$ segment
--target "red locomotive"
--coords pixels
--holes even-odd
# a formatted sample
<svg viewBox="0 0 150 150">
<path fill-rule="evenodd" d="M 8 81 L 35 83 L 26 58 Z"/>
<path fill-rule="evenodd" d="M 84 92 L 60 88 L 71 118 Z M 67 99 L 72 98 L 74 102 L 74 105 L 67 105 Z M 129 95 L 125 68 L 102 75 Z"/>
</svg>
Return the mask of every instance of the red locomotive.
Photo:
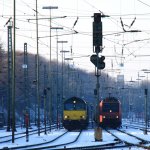
<svg viewBox="0 0 150 150">
<path fill-rule="evenodd" d="M 104 127 L 109 127 L 116 128 L 121 126 L 122 122 L 121 107 L 121 103 L 117 98 L 113 97 L 108 97 L 104 99 L 99 102 L 96 112 L 96 122 L 99 126 Z"/>
</svg>

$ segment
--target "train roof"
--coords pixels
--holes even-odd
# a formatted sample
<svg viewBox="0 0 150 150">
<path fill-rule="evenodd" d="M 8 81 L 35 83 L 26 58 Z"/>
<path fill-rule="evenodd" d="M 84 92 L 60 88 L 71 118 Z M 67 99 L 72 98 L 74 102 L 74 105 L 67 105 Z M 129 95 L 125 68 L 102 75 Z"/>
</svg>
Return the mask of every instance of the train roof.
<svg viewBox="0 0 150 150">
<path fill-rule="evenodd" d="M 106 102 L 109 101 L 119 102 L 119 99 L 115 97 L 107 97 L 104 99 L 102 100 Z"/>
<path fill-rule="evenodd" d="M 76 100 L 77 101 L 81 101 L 85 103 L 87 102 L 81 98 L 77 97 L 73 96 L 75 97 L 67 98 L 69 99 L 65 100 L 65 104 L 67 102 Z"/>
</svg>

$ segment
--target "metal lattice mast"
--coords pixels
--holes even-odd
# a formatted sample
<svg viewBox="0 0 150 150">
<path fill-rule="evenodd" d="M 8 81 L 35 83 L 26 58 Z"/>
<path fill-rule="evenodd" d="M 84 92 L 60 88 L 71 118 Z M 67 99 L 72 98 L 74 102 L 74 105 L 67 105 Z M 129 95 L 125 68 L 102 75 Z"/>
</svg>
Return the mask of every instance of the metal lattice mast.
<svg viewBox="0 0 150 150">
<path fill-rule="evenodd" d="M 26 108 L 26 113 L 28 113 L 29 114 L 29 118 L 30 120 L 30 110 L 29 107 L 30 109 L 29 95 L 28 97 L 29 91 L 29 85 L 28 70 L 28 57 L 27 53 L 28 55 L 27 50 L 27 43 L 24 43 L 24 63 L 23 67 L 24 71 L 24 93 L 26 106 L 25 110 Z M 29 122 L 30 124 L 30 121 Z"/>
<path fill-rule="evenodd" d="M 16 65 L 15 61 L 16 57 L 16 0 L 14 0 L 14 4 L 13 8 L 14 6 L 13 19 L 13 42 L 12 57 L 12 143 L 16 142 L 15 141 L 15 130 L 16 132 L 15 123 L 15 117 L 16 119 L 15 114 L 15 106 L 16 90 L 16 84 L 15 80 L 16 82 L 15 77 L 16 72 L 15 69 Z"/>
<path fill-rule="evenodd" d="M 7 111 L 8 109 L 7 124 L 7 131 L 10 131 L 10 112 L 11 110 L 10 105 L 10 101 L 12 98 L 12 27 L 10 24 L 8 27 L 8 106 Z"/>
<path fill-rule="evenodd" d="M 24 43 L 24 62 L 23 66 L 24 72 L 24 91 L 25 105 L 25 111 L 28 112 L 28 106 L 27 103 L 28 105 L 27 98 L 27 66 L 28 68 L 27 63 L 27 43 Z"/>
</svg>

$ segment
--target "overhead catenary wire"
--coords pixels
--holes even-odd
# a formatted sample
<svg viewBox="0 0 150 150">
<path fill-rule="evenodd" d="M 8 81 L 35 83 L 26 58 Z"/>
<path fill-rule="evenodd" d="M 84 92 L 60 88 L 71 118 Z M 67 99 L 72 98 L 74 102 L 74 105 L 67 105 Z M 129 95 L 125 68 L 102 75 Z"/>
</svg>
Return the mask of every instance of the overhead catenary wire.
<svg viewBox="0 0 150 150">
<path fill-rule="evenodd" d="M 139 2 L 145 5 L 146 6 L 150 7 L 150 5 L 140 0 L 136 0 Z"/>
<path fill-rule="evenodd" d="M 92 32 L 88 32 L 76 31 L 78 32 L 78 36 L 79 35 L 92 36 Z M 90 17 L 92 16 L 85 16 L 87 15 L 83 16 L 80 12 L 79 10 L 78 18 L 81 19 L 85 19 L 89 18 L 92 19 Z M 76 15 L 74 16 L 69 16 L 69 17 L 74 18 L 76 19 L 77 16 Z M 72 30 L 70 26 L 68 29 L 68 32 L 72 32 L 70 31 Z M 111 40 L 114 41 L 113 43 L 117 41 L 111 39 L 111 38 L 108 37 L 106 38 Z M 104 35 L 102 35 L 106 37 L 107 35 L 106 36 L 104 31 Z M 29 4 L 29 8 L 30 6 L 32 11 L 32 8 Z M 42 15 L 41 13 L 41 16 L 45 16 L 47 15 Z M 122 16 L 124 15 L 119 15 L 121 16 L 118 15 L 119 17 Z M 129 16 L 129 19 L 133 18 Z M 72 9 L 70 9 L 70 11 L 71 13 Z M 88 15 L 90 13 L 88 12 L 87 12 Z M 57 23 L 55 20 L 53 23 L 56 22 Z M 26 16 L 29 14 L 24 15 Z M 48 28 L 48 26 L 45 26 L 46 27 Z M 65 19 L 68 19 L 68 16 L 67 18 Z M 21 36 L 21 35 L 22 34 L 18 35 Z M 43 26 L 44 28 L 44 25 L 42 25 Z M 22 35 L 24 36 L 23 33 Z M 132 13 L 131 15 L 133 15 Z M 116 42 L 115 44 L 117 44 Z M 96 7 L 97 7 L 97 6 L 96 5 Z M 73 11 L 74 11 L 75 10 L 73 10 Z M 91 12 L 92 12 L 92 11 L 91 10 Z M 34 16 L 34 13 L 33 14 Z M 125 13 L 125 15 L 126 15 L 126 14 Z M 127 15 L 128 15 L 128 14 L 127 13 Z M 130 14 L 129 13 L 129 15 L 130 15 Z M 141 15 L 142 15 L 142 14 L 141 13 Z M 149 14 L 148 13 L 148 15 L 149 15 Z M 113 16 L 113 15 L 112 14 L 112 16 Z M 114 16 L 115 16 L 115 15 L 114 14 Z M 123 19 L 124 21 L 124 18 Z M 125 17 L 125 19 L 126 19 L 126 18 Z M 137 17 L 137 19 L 138 19 L 138 18 Z M 20 20 L 20 19 L 19 18 L 19 20 Z M 121 27 L 121 26 L 120 25 L 120 27 Z M 66 29 L 67 29 L 67 28 L 66 27 Z M 20 28 L 20 30 L 21 30 L 21 29 Z M 34 31 L 34 30 L 33 29 L 33 31 Z M 41 32 L 41 31 L 40 30 L 40 32 Z M 18 33 L 17 32 L 17 34 L 18 34 Z M 124 34 L 124 33 L 123 32 L 123 34 Z M 55 36 L 55 35 L 54 34 L 54 36 Z M 72 36 L 72 35 L 71 34 L 71 36 Z M 31 36 L 31 38 L 32 38 L 32 37 Z M 147 39 L 147 41 L 148 41 L 148 40 Z M 43 41 L 42 40 L 42 42 L 43 42 Z M 73 42 L 74 42 L 74 41 L 73 40 Z M 121 46 L 121 43 L 120 44 Z M 48 45 L 47 44 L 47 46 L 48 46 Z M 85 13 L 85 14 L 86 14 L 86 13 Z"/>
</svg>

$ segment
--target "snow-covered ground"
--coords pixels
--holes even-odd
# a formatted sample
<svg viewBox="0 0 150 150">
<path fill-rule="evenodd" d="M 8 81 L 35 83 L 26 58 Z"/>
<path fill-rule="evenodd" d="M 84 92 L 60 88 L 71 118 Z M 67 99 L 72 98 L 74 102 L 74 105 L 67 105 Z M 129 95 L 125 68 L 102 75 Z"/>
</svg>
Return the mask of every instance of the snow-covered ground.
<svg viewBox="0 0 150 150">
<path fill-rule="evenodd" d="M 40 143 L 53 140 L 53 139 L 66 132 L 66 130 L 64 129 L 60 129 L 58 130 L 54 129 L 52 130 L 47 132 L 47 135 L 44 134 L 44 132 L 39 135 L 41 136 L 38 136 L 38 134 L 33 135 L 29 135 L 29 140 L 30 141 L 26 142 L 26 137 L 20 139 L 16 139 L 14 144 L 11 141 L 3 144 L 4 143 L 0 143 L 0 149 L 2 149 L 5 147 L 9 147 L 7 148 L 21 146 L 25 145 L 29 145 L 33 144 Z M 82 132 L 80 137 L 79 138 L 76 143 L 72 144 L 66 145 L 67 148 L 72 147 L 90 146 L 99 145 L 103 145 L 109 143 L 115 143 L 115 137 L 114 137 L 105 131 L 102 131 L 102 141 L 96 141 L 95 143 L 94 130 L 95 129 L 90 129 Z M 79 132 L 75 131 L 77 132 L 71 132 L 62 137 L 61 139 L 56 141 L 52 143 L 51 144 L 51 145 L 55 144 L 54 145 L 71 141 L 76 137 Z M 146 136 L 141 130 L 128 128 L 129 129 L 123 128 L 123 130 L 125 130 L 130 133 L 146 140 L 150 141 L 150 131 Z M 6 132 L 6 130 L 0 130 L 0 140 L 1 142 L 1 138 L 7 135 L 11 135 L 11 132 Z M 25 128 L 17 128 L 17 132 L 15 133 L 24 132 L 25 132 Z M 125 134 L 117 133 L 115 134 L 121 137 L 121 138 L 125 140 L 126 136 L 123 135 Z M 131 142 L 135 143 L 140 142 L 137 140 Z M 121 148 L 122 150 L 126 150 L 130 148 Z M 131 148 L 132 150 L 136 150 L 137 148 Z M 58 148 L 63 148 L 64 146 L 60 147 Z M 142 149 L 143 148 L 138 148 L 140 149 Z M 34 126 L 33 128 L 35 128 Z M 131 140 L 133 140 L 132 138 Z"/>
</svg>

